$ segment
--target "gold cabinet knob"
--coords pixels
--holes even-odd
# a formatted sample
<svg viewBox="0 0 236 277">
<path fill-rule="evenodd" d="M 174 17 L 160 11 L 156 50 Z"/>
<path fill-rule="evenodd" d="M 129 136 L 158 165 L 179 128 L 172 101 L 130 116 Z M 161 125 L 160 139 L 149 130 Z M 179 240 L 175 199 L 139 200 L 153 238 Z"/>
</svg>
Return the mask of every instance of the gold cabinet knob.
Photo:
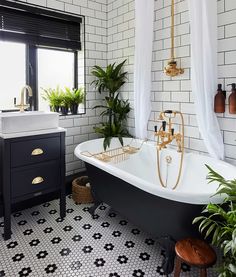
<svg viewBox="0 0 236 277">
<path fill-rule="evenodd" d="M 41 155 L 45 152 L 40 148 L 37 148 L 33 150 L 31 154 L 32 156 L 36 156 Z"/>
<path fill-rule="evenodd" d="M 36 177 L 32 180 L 32 184 L 34 185 L 39 184 L 43 182 L 44 182 L 44 181 L 43 177 L 39 176 L 37 177 Z"/>
</svg>

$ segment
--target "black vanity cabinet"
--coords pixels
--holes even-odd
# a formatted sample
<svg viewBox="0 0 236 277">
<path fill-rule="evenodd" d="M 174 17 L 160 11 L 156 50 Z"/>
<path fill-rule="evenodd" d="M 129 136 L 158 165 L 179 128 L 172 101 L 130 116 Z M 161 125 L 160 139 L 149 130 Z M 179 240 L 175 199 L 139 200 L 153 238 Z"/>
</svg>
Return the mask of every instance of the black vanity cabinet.
<svg viewBox="0 0 236 277">
<path fill-rule="evenodd" d="M 0 138 L 0 153 L 1 157 L 0 164 L 1 179 L 0 192 L 3 197 L 4 219 L 4 239 L 6 240 L 11 237 L 11 205 L 18 202 L 48 193 L 60 191 L 60 216 L 65 217 L 65 208 L 66 203 L 65 196 L 65 132 L 58 132 L 47 134 L 22 137 L 8 138 Z"/>
</svg>

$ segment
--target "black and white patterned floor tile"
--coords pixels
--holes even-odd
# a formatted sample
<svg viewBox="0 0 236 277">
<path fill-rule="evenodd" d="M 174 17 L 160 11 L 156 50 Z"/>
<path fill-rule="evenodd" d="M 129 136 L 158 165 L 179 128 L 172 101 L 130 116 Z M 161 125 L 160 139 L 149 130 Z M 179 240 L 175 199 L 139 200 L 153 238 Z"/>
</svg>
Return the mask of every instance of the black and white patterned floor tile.
<svg viewBox="0 0 236 277">
<path fill-rule="evenodd" d="M 67 199 L 67 217 L 63 220 L 59 217 L 58 206 L 58 200 L 47 203 L 16 213 L 12 215 L 12 225 L 13 234 L 11 240 L 5 241 L 0 237 L 0 277 L 4 276 L 11 277 L 21 277 L 32 276 L 36 277 L 53 276 L 106 277 L 154 277 L 163 275 L 161 265 L 164 253 L 161 250 L 154 239 L 150 237 L 115 212 L 111 211 L 107 206 L 103 205 L 98 208 L 96 217 L 92 218 L 88 212 L 89 205 L 75 205 L 70 196 Z M 199 276 L 199 271 L 183 265 L 183 270 L 181 276 Z M 208 269 L 209 276 L 217 276 L 213 269 Z M 0 220 L 0 232 L 3 233 L 3 217 Z"/>
</svg>

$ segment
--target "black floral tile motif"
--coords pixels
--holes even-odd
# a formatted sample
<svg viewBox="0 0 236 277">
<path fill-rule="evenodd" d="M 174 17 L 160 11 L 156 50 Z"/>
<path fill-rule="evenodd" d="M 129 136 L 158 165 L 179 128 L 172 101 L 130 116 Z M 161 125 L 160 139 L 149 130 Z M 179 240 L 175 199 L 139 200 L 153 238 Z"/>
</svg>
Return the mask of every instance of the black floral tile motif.
<svg viewBox="0 0 236 277">
<path fill-rule="evenodd" d="M 30 214 L 33 216 L 36 216 L 40 214 L 40 212 L 38 211 L 34 211 Z"/>
<path fill-rule="evenodd" d="M 66 212 L 67 213 L 73 213 L 74 211 L 74 209 L 70 208 L 71 209 L 67 209 Z"/>
<path fill-rule="evenodd" d="M 101 210 L 106 210 L 107 207 L 103 205 L 100 205 L 99 208 Z"/>
<path fill-rule="evenodd" d="M 124 256 L 126 255 L 122 255 L 118 257 L 117 261 L 121 264 L 126 264 L 128 261 L 128 257 Z"/>
<path fill-rule="evenodd" d="M 82 217 L 80 216 L 76 216 L 73 218 L 75 221 L 79 221 L 82 220 Z"/>
<path fill-rule="evenodd" d="M 140 234 L 140 230 L 135 228 L 136 229 L 132 229 L 131 233 L 132 231 L 132 234 L 136 235 Z"/>
<path fill-rule="evenodd" d="M 53 209 L 49 211 L 49 215 L 50 213 L 52 215 L 57 213 L 57 210 Z"/>
<path fill-rule="evenodd" d="M 120 237 L 122 233 L 119 231 L 115 231 L 111 234 L 115 237 Z"/>
<path fill-rule="evenodd" d="M 12 215 L 15 217 L 18 217 L 22 216 L 22 213 L 20 212 L 18 212 Z"/>
<path fill-rule="evenodd" d="M 91 253 L 93 249 L 93 247 L 89 245 L 90 246 L 84 246 L 82 250 L 84 253 Z"/>
<path fill-rule="evenodd" d="M 20 270 L 22 271 L 19 271 L 19 275 L 20 277 L 24 277 L 29 276 L 32 271 L 33 270 L 29 267 L 25 268 L 25 267 Z"/>
<path fill-rule="evenodd" d="M 96 266 L 97 267 L 103 267 L 105 263 L 105 260 L 103 258 L 99 258 L 97 259 L 96 259 L 94 263 Z"/>
<path fill-rule="evenodd" d="M 36 253 L 36 257 L 39 259 L 43 259 L 47 257 L 46 256 L 48 255 L 48 252 L 47 251 L 40 251 L 37 255 Z"/>
<path fill-rule="evenodd" d="M 40 242 L 40 240 L 38 239 L 33 239 L 33 240 L 29 242 L 29 245 L 32 247 L 37 246 Z"/>
<path fill-rule="evenodd" d="M 85 224 L 81 227 L 85 230 L 91 229 L 92 225 L 89 224 Z"/>
<path fill-rule="evenodd" d="M 163 270 L 161 266 L 157 266 L 157 268 L 156 272 L 159 273 L 160 277 L 161 276 L 165 275 Z"/>
<path fill-rule="evenodd" d="M 6 276 L 5 271 L 4 270 L 0 270 L 0 277 Z"/>
<path fill-rule="evenodd" d="M 144 252 L 145 253 L 140 253 L 139 258 L 144 261 L 146 261 L 150 259 L 150 255 L 148 253 Z"/>
<path fill-rule="evenodd" d="M 129 223 L 125 220 L 122 220 L 118 223 L 123 226 L 124 226 L 128 224 Z"/>
<path fill-rule="evenodd" d="M 33 232 L 33 230 L 31 229 L 27 229 L 23 232 L 24 236 L 28 236 L 32 234 Z"/>
<path fill-rule="evenodd" d="M 0 222 L 0 227 L 4 227 L 4 222 Z"/>
<path fill-rule="evenodd" d="M 135 245 L 136 244 L 132 241 L 126 241 L 125 244 L 126 247 L 129 248 L 133 248 Z"/>
<path fill-rule="evenodd" d="M 55 237 L 51 240 L 52 244 L 59 244 L 60 243 L 62 239 L 59 237 Z"/>
<path fill-rule="evenodd" d="M 14 241 L 9 243 L 8 242 L 7 247 L 8 249 L 12 249 L 16 247 L 18 244 L 18 242 L 16 241 Z"/>
<path fill-rule="evenodd" d="M 111 226 L 110 225 L 110 223 L 106 222 L 104 222 L 100 225 L 104 228 Z"/>
<path fill-rule="evenodd" d="M 73 228 L 72 226 L 66 226 L 62 229 L 66 232 L 70 232 Z"/>
<path fill-rule="evenodd" d="M 84 212 L 88 212 L 89 211 L 89 207 L 84 207 L 83 210 Z"/>
<path fill-rule="evenodd" d="M 23 253 L 18 253 L 20 254 L 16 254 L 16 255 L 12 257 L 13 262 L 19 262 L 20 261 L 25 257 Z"/>
<path fill-rule="evenodd" d="M 18 222 L 18 223 L 19 226 L 23 226 L 28 223 L 27 222 L 26 220 L 22 220 Z"/>
<path fill-rule="evenodd" d="M 48 207 L 52 204 L 48 202 L 46 203 L 45 204 L 44 202 L 43 207 Z"/>
<path fill-rule="evenodd" d="M 68 248 L 64 248 L 60 251 L 60 255 L 63 256 L 68 256 L 71 252 L 72 251 Z"/>
<path fill-rule="evenodd" d="M 46 274 L 53 273 L 55 272 L 57 268 L 56 264 L 50 264 L 45 268 L 45 272 L 48 273 Z"/>
<path fill-rule="evenodd" d="M 116 272 L 112 273 L 111 274 L 110 272 L 109 277 L 122 277 Z"/>
<path fill-rule="evenodd" d="M 102 238 L 102 234 L 100 233 L 94 233 L 92 237 L 96 240 L 98 240 Z"/>
<path fill-rule="evenodd" d="M 98 214 L 94 214 L 93 216 L 92 214 L 92 219 L 98 219 L 100 216 Z"/>
<path fill-rule="evenodd" d="M 149 238 L 147 239 L 145 239 L 145 243 L 148 245 L 154 245 L 154 240 Z"/>
<path fill-rule="evenodd" d="M 46 219 L 38 219 L 37 222 L 39 224 L 44 224 L 46 221 Z"/>
<path fill-rule="evenodd" d="M 48 227 L 46 228 L 42 231 L 46 234 L 50 233 L 54 230 L 53 229 L 52 227 Z"/>
<path fill-rule="evenodd" d="M 116 213 L 112 212 L 110 214 L 109 212 L 109 217 L 112 217 L 110 218 L 116 217 Z"/>
<path fill-rule="evenodd" d="M 132 276 L 137 277 L 141 277 L 145 276 L 145 272 L 144 272 L 140 269 L 136 270 L 135 269 L 133 273 Z"/>
<path fill-rule="evenodd" d="M 78 270 L 82 267 L 82 263 L 79 261 L 75 261 L 71 263 L 70 268 L 73 270 Z"/>
<path fill-rule="evenodd" d="M 107 243 L 109 244 L 105 244 L 104 249 L 107 251 L 112 251 L 114 249 L 114 245 L 111 243 Z"/>
<path fill-rule="evenodd" d="M 60 217 L 56 219 L 56 222 L 60 223 L 58 222 L 62 222 L 66 219 L 64 218 L 62 218 Z"/>
<path fill-rule="evenodd" d="M 82 236 L 78 235 L 76 235 L 72 237 L 72 240 L 75 242 L 77 242 L 81 240 L 82 238 Z"/>
</svg>

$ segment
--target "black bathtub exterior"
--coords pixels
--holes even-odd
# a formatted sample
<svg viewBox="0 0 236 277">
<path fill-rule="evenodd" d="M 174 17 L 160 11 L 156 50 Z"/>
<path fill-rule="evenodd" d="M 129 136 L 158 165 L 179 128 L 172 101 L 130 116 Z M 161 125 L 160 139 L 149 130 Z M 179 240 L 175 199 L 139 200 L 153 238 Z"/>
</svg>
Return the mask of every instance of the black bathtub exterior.
<svg viewBox="0 0 236 277">
<path fill-rule="evenodd" d="M 203 206 L 199 205 L 184 203 L 170 200 L 150 194 L 94 166 L 90 164 L 86 163 L 86 167 L 91 184 L 94 197 L 97 204 L 104 202 L 143 230 L 155 237 L 160 237 L 168 235 L 172 237 L 176 240 L 190 236 L 200 236 L 196 225 L 192 225 L 192 221 L 195 217 L 200 215 Z"/>
<path fill-rule="evenodd" d="M 199 237 L 200 235 L 196 225 L 192 225 L 192 220 L 201 213 L 203 206 L 199 205 L 185 203 L 169 200 L 146 192 L 88 163 L 85 163 L 91 185 L 93 196 L 95 201 L 94 206 L 90 208 L 90 213 L 93 214 L 101 203 L 106 203 L 134 224 L 138 226 L 144 231 L 155 237 L 161 246 L 165 251 L 165 258 L 163 259 L 162 266 L 163 270 L 166 275 L 170 274 L 174 270 L 175 250 L 175 242 L 180 239 L 188 237 Z"/>
</svg>

